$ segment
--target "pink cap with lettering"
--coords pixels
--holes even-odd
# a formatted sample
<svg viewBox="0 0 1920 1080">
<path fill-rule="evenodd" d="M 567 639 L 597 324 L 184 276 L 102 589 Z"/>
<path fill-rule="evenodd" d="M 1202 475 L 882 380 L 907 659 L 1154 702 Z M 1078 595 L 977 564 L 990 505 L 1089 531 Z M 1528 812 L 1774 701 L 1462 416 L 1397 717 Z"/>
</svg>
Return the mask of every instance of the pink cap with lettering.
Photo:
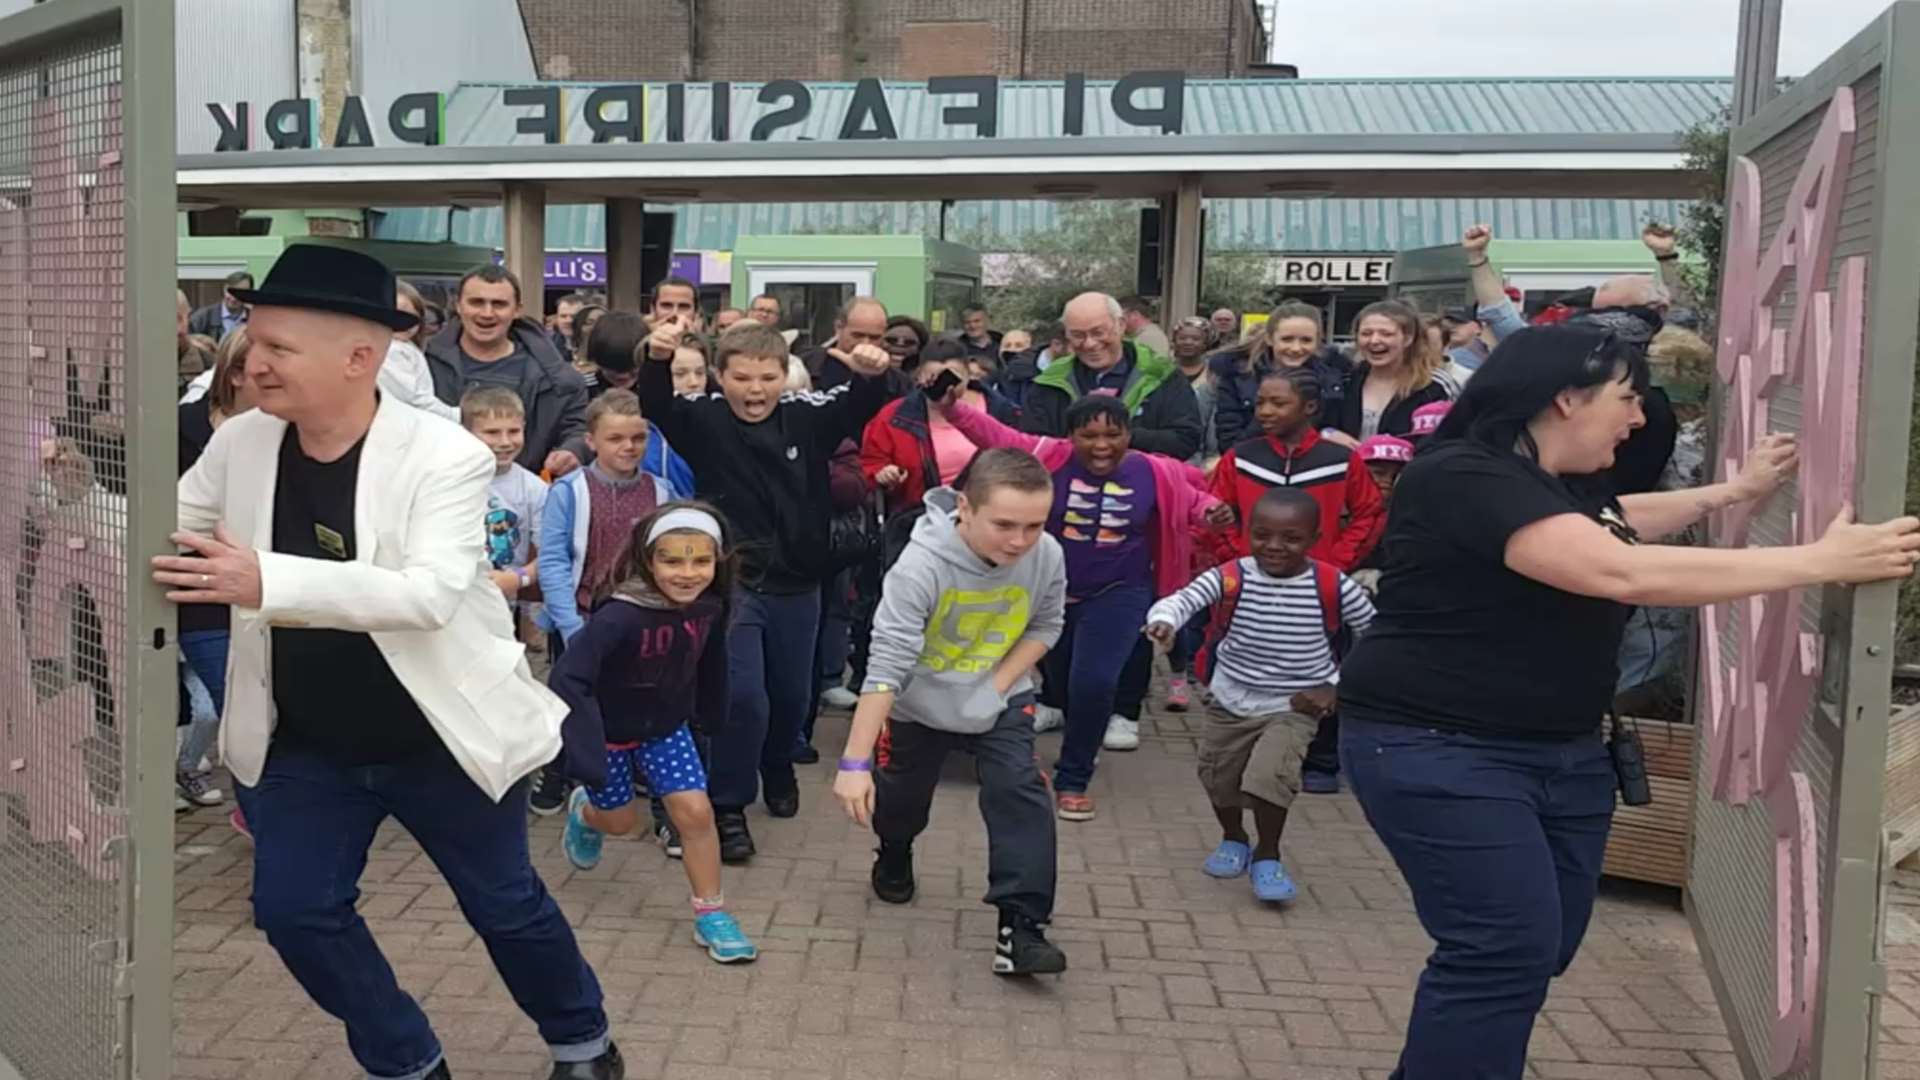
<svg viewBox="0 0 1920 1080">
<path fill-rule="evenodd" d="M 1411 443 L 1397 437 L 1388 435 L 1376 435 L 1360 442 L 1357 452 L 1360 459 L 1364 464 L 1378 461 L 1404 464 L 1411 461 L 1415 448 Z"/>
<path fill-rule="evenodd" d="M 1415 410 L 1412 415 L 1410 438 L 1418 438 L 1433 434 L 1439 427 L 1451 408 L 1452 401 L 1442 401 L 1428 404 Z"/>
</svg>

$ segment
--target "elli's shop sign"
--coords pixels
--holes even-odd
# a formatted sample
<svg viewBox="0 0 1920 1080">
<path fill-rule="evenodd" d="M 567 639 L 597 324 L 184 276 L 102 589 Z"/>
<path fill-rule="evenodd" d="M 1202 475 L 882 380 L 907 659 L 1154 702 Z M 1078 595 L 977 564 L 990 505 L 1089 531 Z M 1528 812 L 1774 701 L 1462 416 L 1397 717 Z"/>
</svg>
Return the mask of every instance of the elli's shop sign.
<svg viewBox="0 0 1920 1080">
<path fill-rule="evenodd" d="M 752 123 L 743 131 L 734 130 L 734 108 L 709 110 L 708 130 L 695 134 L 686 128 L 689 85 L 706 89 L 715 100 L 734 102 L 734 87 L 728 82 L 605 85 L 589 90 L 579 110 L 593 142 L 645 141 L 650 113 L 661 109 L 665 142 L 761 142 L 808 120 L 815 108 L 814 88 L 797 80 L 774 80 L 758 87 L 748 108 Z M 215 152 L 252 151 L 256 134 L 265 136 L 265 149 L 353 148 L 400 144 L 441 146 L 446 132 L 445 95 L 434 91 L 398 95 L 385 112 L 383 138 L 377 139 L 363 98 L 346 96 L 332 131 L 322 133 L 318 101 L 299 97 L 272 102 L 257 118 L 249 102 L 205 105 L 215 125 Z M 1127 75 L 1107 87 L 1108 107 L 1120 123 L 1165 134 L 1182 134 L 1186 76 L 1177 72 L 1140 72 Z M 992 76 L 946 76 L 893 91 L 936 98 L 943 124 L 971 129 L 975 138 L 998 136 L 999 78 Z M 545 144 L 564 144 L 570 112 L 566 89 L 552 84 L 503 89 L 496 107 L 514 110 L 516 134 L 539 136 Z M 856 82 L 840 117 L 837 139 L 851 141 L 892 140 L 900 137 L 884 83 L 870 78 Z M 1085 75 L 1066 75 L 1058 119 L 1061 136 L 1084 135 L 1089 101 Z"/>
</svg>

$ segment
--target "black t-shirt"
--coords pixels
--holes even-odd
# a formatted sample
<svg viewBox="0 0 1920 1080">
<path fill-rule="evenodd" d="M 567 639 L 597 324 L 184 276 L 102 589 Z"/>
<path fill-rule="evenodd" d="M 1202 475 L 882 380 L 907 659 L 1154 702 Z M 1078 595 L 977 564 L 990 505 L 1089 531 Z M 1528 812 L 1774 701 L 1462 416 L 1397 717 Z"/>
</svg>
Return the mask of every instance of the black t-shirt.
<svg viewBox="0 0 1920 1080">
<path fill-rule="evenodd" d="M 463 377 L 468 388 L 479 385 L 499 386 L 519 392 L 525 379 L 528 367 L 533 361 L 532 354 L 516 342 L 514 350 L 506 356 L 494 361 L 480 361 L 468 354 L 462 349 L 460 353 Z"/>
<path fill-rule="evenodd" d="M 1527 458 L 1464 440 L 1420 454 L 1398 480 L 1385 540 L 1386 557 L 1375 621 L 1344 662 L 1339 688 L 1342 714 L 1360 719 L 1500 736 L 1567 738 L 1593 733 L 1612 704 L 1621 636 L 1629 607 L 1610 601 L 1578 596 L 1528 578 L 1504 566 L 1505 544 L 1522 527 L 1558 514 L 1581 513 L 1623 531 L 1617 501 L 1583 483 L 1552 477 Z"/>
<path fill-rule="evenodd" d="M 332 629 L 276 627 L 271 630 L 273 696 L 278 715 L 274 741 L 314 752 L 346 765 L 367 765 L 399 760 L 436 747 L 438 738 L 416 703 L 400 683 L 369 634 Z M 278 553 L 334 561 L 351 561 L 355 556 L 355 493 L 363 440 L 335 462 L 321 463 L 302 452 L 297 433 L 289 428 L 280 448 L 273 516 L 273 550 Z"/>
</svg>

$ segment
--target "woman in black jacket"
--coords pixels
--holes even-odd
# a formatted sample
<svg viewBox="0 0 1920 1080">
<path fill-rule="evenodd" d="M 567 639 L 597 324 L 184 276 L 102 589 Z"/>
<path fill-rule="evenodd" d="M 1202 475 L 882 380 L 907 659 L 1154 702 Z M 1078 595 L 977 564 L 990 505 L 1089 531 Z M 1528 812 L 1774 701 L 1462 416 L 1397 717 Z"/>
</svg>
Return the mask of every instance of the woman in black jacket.
<svg viewBox="0 0 1920 1080">
<path fill-rule="evenodd" d="M 1337 418 L 1340 414 L 1341 399 L 1353 364 L 1337 349 L 1325 344 L 1320 311 L 1300 301 L 1286 301 L 1273 310 L 1261 335 L 1243 344 L 1214 353 L 1208 360 L 1215 389 L 1214 426 L 1217 446 L 1223 449 L 1259 433 L 1252 416 L 1261 381 L 1276 369 L 1308 367 L 1321 381 L 1322 417 Z"/>
<path fill-rule="evenodd" d="M 1422 331 L 1419 314 L 1405 303 L 1388 300 L 1364 307 L 1355 321 L 1355 365 L 1337 412 L 1330 413 L 1339 420 L 1327 437 L 1350 448 L 1375 435 L 1407 436 L 1412 430 L 1413 412 L 1424 405 L 1453 399 L 1460 387 L 1442 370 L 1447 358 L 1433 351 Z"/>
<path fill-rule="evenodd" d="M 1604 478 L 1623 442 L 1644 423 L 1645 355 L 1605 329 L 1554 327 L 1521 329 L 1499 345 L 1395 485 L 1377 617 L 1343 662 L 1339 688 L 1341 764 L 1366 815 L 1408 882 L 1422 925 L 1437 942 L 1413 1000 L 1399 1071 L 1406 1080 L 1519 1080 L 1537 1015 L 1553 978 L 1570 964 L 1588 926 L 1615 804 L 1616 774 L 1600 729 L 1613 700 L 1622 629 L 1631 605 L 1693 606 L 1829 583 L 1859 583 L 1908 577 L 1920 552 L 1919 520 L 1856 525 L 1844 514 L 1815 543 L 1749 550 L 1660 544 L 1711 512 L 1763 500 L 1787 482 L 1797 453 L 1790 438 L 1764 437 L 1732 481 L 1689 490 L 1615 497 Z"/>
</svg>

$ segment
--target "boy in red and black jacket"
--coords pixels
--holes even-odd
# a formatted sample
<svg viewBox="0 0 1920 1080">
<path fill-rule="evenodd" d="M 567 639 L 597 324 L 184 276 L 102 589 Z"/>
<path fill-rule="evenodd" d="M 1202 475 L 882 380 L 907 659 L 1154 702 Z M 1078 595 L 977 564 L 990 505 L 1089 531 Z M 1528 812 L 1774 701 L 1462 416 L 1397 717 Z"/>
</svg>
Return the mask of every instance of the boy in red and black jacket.
<svg viewBox="0 0 1920 1080">
<path fill-rule="evenodd" d="M 1222 555 L 1239 558 L 1249 554 L 1244 526 L 1260 496 L 1277 487 L 1293 488 L 1311 496 L 1320 507 L 1324 527 L 1309 556 L 1345 572 L 1358 566 L 1377 543 L 1385 524 L 1385 505 L 1377 485 L 1351 449 L 1319 436 L 1320 382 L 1306 369 L 1282 369 L 1268 374 L 1260 384 L 1254 412 L 1261 434 L 1244 440 L 1226 451 L 1216 466 L 1211 483 L 1212 494 L 1234 508 L 1242 527 L 1226 535 L 1231 549 Z"/>
</svg>

